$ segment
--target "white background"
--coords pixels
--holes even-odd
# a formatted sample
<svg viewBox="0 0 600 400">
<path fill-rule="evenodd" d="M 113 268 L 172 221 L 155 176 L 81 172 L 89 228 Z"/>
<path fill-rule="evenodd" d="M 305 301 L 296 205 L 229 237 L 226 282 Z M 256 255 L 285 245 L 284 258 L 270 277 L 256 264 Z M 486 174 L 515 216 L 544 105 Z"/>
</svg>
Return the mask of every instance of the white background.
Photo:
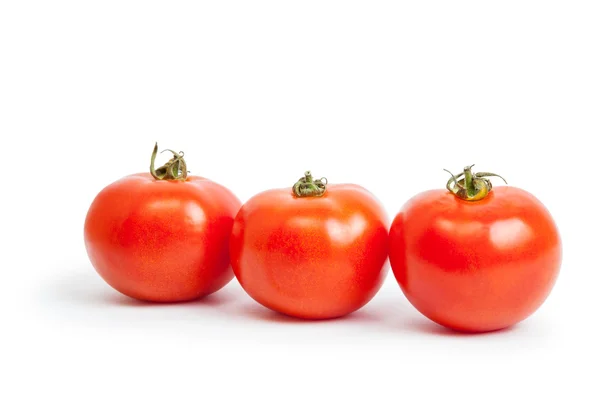
<svg viewBox="0 0 600 400">
<path fill-rule="evenodd" d="M 474 398 L 593 398 L 597 396 L 599 243 L 598 145 L 592 144 L 600 129 L 600 4 L 596 1 L 259 1 L 20 1 L 0 2 L 0 128 L 2 156 L 1 212 L 1 374 L 0 398 L 123 399 L 249 398 L 278 399 Z M 371 304 L 345 319 L 316 323 L 298 322 L 266 311 L 247 297 L 236 282 L 203 301 L 179 305 L 149 305 L 131 301 L 112 290 L 96 274 L 86 256 L 82 235 L 84 216 L 97 191 L 124 175 L 147 170 L 155 139 L 162 146 L 185 151 L 189 170 L 228 186 L 244 201 L 262 189 L 291 186 L 307 168 L 333 182 L 353 182 L 367 187 L 382 200 L 391 218 L 414 193 L 443 186 L 448 178 L 442 167 L 458 171 L 468 164 L 504 175 L 510 184 L 531 191 L 547 205 L 558 223 L 564 241 L 564 264 L 552 295 L 535 315 L 512 329 L 485 335 L 458 335 L 429 322 L 409 305 L 391 275 Z"/>
</svg>

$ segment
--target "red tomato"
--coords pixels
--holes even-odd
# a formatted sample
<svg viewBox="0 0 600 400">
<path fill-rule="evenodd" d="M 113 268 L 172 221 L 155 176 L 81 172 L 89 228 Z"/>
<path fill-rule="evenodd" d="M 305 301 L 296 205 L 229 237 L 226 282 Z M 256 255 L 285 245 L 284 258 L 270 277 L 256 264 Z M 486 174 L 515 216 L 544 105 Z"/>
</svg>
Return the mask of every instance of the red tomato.
<svg viewBox="0 0 600 400">
<path fill-rule="evenodd" d="M 462 174 L 467 176 L 459 182 L 455 176 L 448 182 L 448 190 L 433 190 L 422 193 L 408 201 L 393 221 L 390 232 L 390 260 L 393 272 L 407 298 L 420 312 L 437 323 L 456 330 L 475 332 L 496 330 L 510 326 L 526 318 L 540 306 L 549 294 L 558 275 L 562 257 L 561 242 L 557 228 L 550 214 L 540 201 L 524 190 L 507 186 L 492 189 L 487 177 L 495 174 L 482 173 L 472 174 L 467 166 Z"/>
<path fill-rule="evenodd" d="M 125 177 L 104 188 L 97 196 L 89 209 L 85 223 L 85 243 L 90 260 L 97 271 L 109 285 L 124 294 L 137 299 L 158 302 L 171 302 L 192 300 L 217 291 L 234 278 L 229 262 L 228 241 L 235 215 L 241 206 L 240 201 L 225 187 L 204 178 L 187 175 L 182 155 L 174 153 L 174 157 L 164 166 L 154 171 L 155 146 L 152 161 L 151 173 L 140 173 Z"/>
<path fill-rule="evenodd" d="M 321 180 L 314 181 L 309 172 L 292 188 L 271 190 L 256 195 L 243 205 L 235 220 L 230 245 L 230 252 L 234 273 L 246 292 L 259 303 L 271 309 L 288 315 L 306 319 L 323 319 L 343 316 L 364 306 L 378 291 L 388 270 L 387 257 L 387 215 L 373 195 L 362 187 L 350 184 L 327 185 Z"/>
</svg>

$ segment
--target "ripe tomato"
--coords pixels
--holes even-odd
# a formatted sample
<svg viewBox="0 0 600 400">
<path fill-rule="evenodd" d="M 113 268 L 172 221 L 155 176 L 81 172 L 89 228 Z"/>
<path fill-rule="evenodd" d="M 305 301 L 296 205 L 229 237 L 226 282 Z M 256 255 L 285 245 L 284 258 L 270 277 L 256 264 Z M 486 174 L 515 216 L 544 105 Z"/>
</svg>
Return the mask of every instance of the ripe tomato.
<svg viewBox="0 0 600 400">
<path fill-rule="evenodd" d="M 448 190 L 432 190 L 419 194 L 407 202 L 393 221 L 390 232 L 390 260 L 393 272 L 407 298 L 420 312 L 437 323 L 456 330 L 473 332 L 497 330 L 514 324 L 526 318 L 538 308 L 550 293 L 559 272 L 562 254 L 560 237 L 552 217 L 539 200 L 524 190 L 507 186 L 491 189 L 491 184 L 486 177 L 498 175 L 486 173 L 472 174 L 471 167 L 466 167 L 458 177 L 451 178 L 447 186 Z"/>
<path fill-rule="evenodd" d="M 229 263 L 228 242 L 235 215 L 241 206 L 240 202 L 229 190 L 214 182 L 197 176 L 188 176 L 182 154 L 173 153 L 174 157 L 164 166 L 155 170 L 154 165 L 157 149 L 155 145 L 151 165 L 151 173 L 140 173 L 124 177 L 103 189 L 94 200 L 87 214 L 84 232 L 86 248 L 92 264 L 104 280 L 115 289 L 126 295 L 137 299 L 158 302 L 171 302 L 192 300 L 219 290 L 234 277 Z"/>
<path fill-rule="evenodd" d="M 328 185 L 321 179 L 313 181 L 309 171 L 293 188 L 271 190 L 256 195 L 243 205 L 235 220 L 230 243 L 230 252 L 234 273 L 246 292 L 259 303 L 271 309 L 288 315 L 306 319 L 322 319 L 339 317 L 357 310 L 368 302 L 380 288 L 389 268 L 387 262 L 387 215 L 373 195 L 362 187 L 350 184 Z"/>
</svg>

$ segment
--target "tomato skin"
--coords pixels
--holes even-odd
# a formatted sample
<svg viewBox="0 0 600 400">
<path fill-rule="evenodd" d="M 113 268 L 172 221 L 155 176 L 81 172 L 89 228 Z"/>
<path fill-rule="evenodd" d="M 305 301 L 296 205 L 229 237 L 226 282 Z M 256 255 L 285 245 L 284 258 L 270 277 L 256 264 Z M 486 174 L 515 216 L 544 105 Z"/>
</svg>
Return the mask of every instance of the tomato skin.
<svg viewBox="0 0 600 400">
<path fill-rule="evenodd" d="M 549 294 L 558 276 L 562 257 L 562 245 L 557 228 L 551 216 L 541 202 L 528 192 L 514 187 L 502 186 L 494 188 L 484 200 L 469 202 L 458 198 L 447 190 L 433 190 L 419 194 L 407 202 L 393 221 L 390 231 L 390 262 L 395 277 L 409 301 L 425 316 L 442 325 L 455 330 L 470 332 L 480 332 L 502 329 L 517 323 L 529 316 L 541 305 Z"/>
<path fill-rule="evenodd" d="M 227 284 L 233 277 L 228 254 L 228 240 L 235 216 L 242 203 L 225 187 L 204 178 L 191 176 L 184 181 L 171 181 L 155 180 L 148 172 L 126 176 L 104 188 L 93 201 L 86 218 L 84 232 L 86 249 L 93 266 L 106 282 L 121 293 L 140 300 L 159 302 L 174 302 L 191 300 L 213 293 Z"/>
<path fill-rule="evenodd" d="M 388 220 L 384 210 L 372 194 L 360 186 L 348 184 L 329 185 L 323 197 L 296 197 L 290 188 L 270 190 L 256 195 L 243 205 L 235 220 L 230 243 L 230 251 L 233 270 L 241 285 L 249 295 L 262 305 L 278 312 L 303 319 L 323 319 L 339 317 L 357 310 L 368 303 L 380 288 L 389 269 L 387 258 L 387 248 Z"/>
</svg>

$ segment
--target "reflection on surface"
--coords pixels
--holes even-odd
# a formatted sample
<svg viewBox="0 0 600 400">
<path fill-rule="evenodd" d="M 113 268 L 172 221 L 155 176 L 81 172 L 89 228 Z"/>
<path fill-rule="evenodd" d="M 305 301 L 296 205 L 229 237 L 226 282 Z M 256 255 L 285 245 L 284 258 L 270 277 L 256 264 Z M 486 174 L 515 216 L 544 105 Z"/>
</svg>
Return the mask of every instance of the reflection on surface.
<svg viewBox="0 0 600 400">
<path fill-rule="evenodd" d="M 518 218 L 512 218 L 494 222 L 489 225 L 476 221 L 455 221 L 447 219 L 440 219 L 436 221 L 437 228 L 449 236 L 454 237 L 461 237 L 474 236 L 477 234 L 485 234 L 485 229 L 489 229 L 489 239 L 493 246 L 499 249 L 503 249 L 513 247 L 518 244 L 528 241 L 533 236 L 533 229 Z"/>
<path fill-rule="evenodd" d="M 186 216 L 189 221 L 190 222 L 195 225 L 203 223 L 206 219 L 206 215 L 201 207 L 195 203 L 189 202 L 185 208 L 186 212 Z"/>
<path fill-rule="evenodd" d="M 149 202 L 145 207 L 150 211 L 155 212 L 159 212 L 164 210 L 177 209 L 181 204 L 181 200 L 176 198 L 170 199 L 159 199 L 155 201 Z"/>
<path fill-rule="evenodd" d="M 355 214 L 346 221 L 340 222 L 334 219 L 330 219 L 326 221 L 326 228 L 332 240 L 340 244 L 349 244 L 356 240 L 363 232 L 367 224 L 367 222 L 362 215 Z"/>
<path fill-rule="evenodd" d="M 301 229 L 304 228 L 309 228 L 314 227 L 314 218 L 311 216 L 303 216 L 297 215 L 292 218 L 289 223 L 290 225 Z"/>
<path fill-rule="evenodd" d="M 446 219 L 437 219 L 437 225 L 440 230 L 452 236 L 472 236 L 479 232 L 483 229 L 484 225 L 483 223 L 476 221 L 454 221 Z"/>
<path fill-rule="evenodd" d="M 499 221 L 493 223 L 490 228 L 490 242 L 496 247 L 500 249 L 509 248 L 521 243 L 528 241 L 533 236 L 533 230 L 521 220 L 517 218 L 508 219 Z"/>
</svg>

